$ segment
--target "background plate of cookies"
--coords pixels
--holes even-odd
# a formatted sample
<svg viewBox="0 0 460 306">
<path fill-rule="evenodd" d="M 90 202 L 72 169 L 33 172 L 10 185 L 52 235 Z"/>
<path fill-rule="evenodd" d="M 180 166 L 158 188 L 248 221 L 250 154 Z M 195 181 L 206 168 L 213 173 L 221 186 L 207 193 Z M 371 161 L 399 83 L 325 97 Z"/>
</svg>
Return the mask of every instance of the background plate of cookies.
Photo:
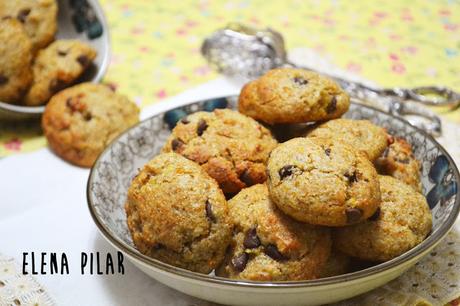
<svg viewBox="0 0 460 306">
<path fill-rule="evenodd" d="M 35 1 L 20 0 L 16 1 L 1 1 L 0 6 L 0 35 L 5 42 L 0 49 L 0 118 L 7 120 L 38 118 L 44 111 L 46 104 L 52 96 L 61 90 L 81 82 L 98 82 L 105 73 L 109 63 L 110 49 L 108 28 L 101 8 L 96 0 L 41 0 Z"/>
</svg>

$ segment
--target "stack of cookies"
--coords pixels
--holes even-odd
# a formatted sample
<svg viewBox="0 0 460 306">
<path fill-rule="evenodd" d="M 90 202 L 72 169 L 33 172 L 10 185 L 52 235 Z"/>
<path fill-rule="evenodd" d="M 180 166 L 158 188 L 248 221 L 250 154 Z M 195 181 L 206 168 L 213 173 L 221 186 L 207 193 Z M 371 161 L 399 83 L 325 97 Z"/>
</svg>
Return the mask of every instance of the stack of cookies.
<svg viewBox="0 0 460 306">
<path fill-rule="evenodd" d="M 431 230 L 432 221 L 429 206 L 421 193 L 420 166 L 406 140 L 390 136 L 384 129 L 364 120 L 352 120 L 339 118 L 349 109 L 349 97 L 334 81 L 314 73 L 296 69 L 285 68 L 273 70 L 243 88 L 239 98 L 239 112 L 226 109 L 195 113 L 182 118 L 174 128 L 161 153 L 150 161 L 133 180 L 126 203 L 127 222 L 135 245 L 143 253 L 172 265 L 202 273 L 212 273 L 223 277 L 261 281 L 305 280 L 338 275 L 395 258 L 422 242 Z M 283 135 L 277 139 L 272 135 Z"/>
<path fill-rule="evenodd" d="M 0 1 L 0 38 L 3 43 L 0 47 L 0 101 L 8 103 L 30 106 L 36 106 L 46 104 L 55 93 L 73 84 L 88 68 L 97 55 L 96 51 L 88 45 L 80 41 L 74 40 L 54 40 L 57 29 L 57 4 L 55 0 L 39 0 L 35 1 L 23 0 Z"/>
</svg>

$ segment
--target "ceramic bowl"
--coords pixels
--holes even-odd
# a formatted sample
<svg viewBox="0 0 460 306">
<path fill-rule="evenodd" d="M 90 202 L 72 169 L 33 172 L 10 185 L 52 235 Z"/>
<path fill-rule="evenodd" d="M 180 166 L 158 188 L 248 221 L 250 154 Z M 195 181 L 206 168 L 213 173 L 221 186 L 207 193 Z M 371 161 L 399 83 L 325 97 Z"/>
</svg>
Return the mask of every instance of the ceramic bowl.
<svg viewBox="0 0 460 306">
<path fill-rule="evenodd" d="M 159 152 L 175 123 L 184 115 L 200 110 L 209 111 L 217 107 L 236 108 L 236 97 L 227 97 L 205 101 L 195 102 L 165 113 L 161 111 L 130 129 L 114 141 L 100 156 L 91 171 L 87 187 L 87 196 L 89 208 L 95 223 L 104 237 L 138 267 L 151 277 L 173 288 L 195 297 L 223 304 L 242 305 L 313 305 L 329 303 L 348 298 L 378 287 L 397 277 L 412 266 L 437 245 L 445 236 L 454 223 L 460 208 L 460 194 L 458 190 L 460 179 L 459 173 L 450 156 L 432 137 L 403 120 L 364 105 L 353 102 L 345 117 L 356 119 L 367 119 L 387 129 L 391 134 L 402 137 L 412 144 L 416 156 L 423 164 L 422 176 L 423 190 L 431 209 L 433 217 L 433 228 L 428 238 L 416 247 L 396 258 L 384 263 L 356 272 L 317 280 L 282 282 L 259 282 L 234 280 L 196 273 L 172 266 L 146 256 L 137 251 L 133 244 L 127 227 L 124 206 L 127 190 L 133 177 L 143 165 Z"/>
<path fill-rule="evenodd" d="M 58 0 L 58 31 L 55 39 L 76 39 L 87 43 L 97 50 L 98 54 L 92 65 L 79 79 L 78 82 L 99 82 L 106 72 L 110 58 L 110 43 L 107 23 L 101 7 L 97 0 L 85 0 L 102 27 L 102 33 L 96 37 L 90 36 L 87 29 L 79 32 L 73 17 L 76 13 L 76 9 L 70 5 L 71 1 L 75 3 L 80 1 Z M 16 120 L 34 119 L 39 118 L 44 111 L 45 106 L 24 106 L 5 103 L 0 101 L 0 120 L 7 120 L 11 121 Z"/>
</svg>

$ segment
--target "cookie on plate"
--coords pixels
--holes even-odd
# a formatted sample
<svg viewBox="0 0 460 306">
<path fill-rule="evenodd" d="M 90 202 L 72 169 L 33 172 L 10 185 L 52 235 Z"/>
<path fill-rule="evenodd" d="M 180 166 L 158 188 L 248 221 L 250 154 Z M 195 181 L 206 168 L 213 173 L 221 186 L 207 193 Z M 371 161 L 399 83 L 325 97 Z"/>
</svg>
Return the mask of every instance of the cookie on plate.
<svg viewBox="0 0 460 306">
<path fill-rule="evenodd" d="M 31 106 L 45 104 L 52 95 L 70 85 L 87 69 L 96 56 L 96 51 L 90 46 L 78 40 L 59 40 L 54 42 L 45 49 L 40 50 L 33 64 L 33 70 L 34 80 L 31 87 L 24 98 L 24 104 Z"/>
<path fill-rule="evenodd" d="M 254 120 L 235 111 L 227 109 L 218 109 L 212 112 L 196 112 L 182 119 L 173 130 L 163 149 L 163 152 L 176 152 L 200 164 L 207 173 L 217 181 L 225 193 L 230 194 L 236 193 L 243 188 L 266 181 L 266 175 L 265 164 L 269 154 L 277 143 L 270 131 Z"/>
<path fill-rule="evenodd" d="M 322 124 L 308 133 L 308 137 L 316 137 L 327 138 L 341 141 L 353 147 L 366 153 L 370 160 L 373 161 L 381 155 L 388 145 L 387 133 L 386 133 L 385 129 L 375 125 L 367 120 L 335 119 Z"/>
<path fill-rule="evenodd" d="M 61 91 L 55 95 L 46 106 L 42 121 L 43 130 L 50 146 L 57 155 L 74 164 L 84 167 L 92 166 L 97 157 L 110 142 L 123 131 L 138 122 L 139 110 L 137 106 L 124 96 L 115 93 L 108 87 L 101 84 L 83 83 Z"/>
<path fill-rule="evenodd" d="M 248 83 L 243 88 L 239 97 L 239 111 L 246 115 L 269 124 L 284 123 L 303 123 L 338 118 L 348 110 L 350 102 L 348 94 L 341 89 L 338 84 L 328 78 L 313 72 L 300 69 L 286 68 L 280 68 L 269 71 L 258 79 Z"/>
<path fill-rule="evenodd" d="M 382 196 L 382 202 L 379 209 L 373 216 L 363 223 L 342 228 L 334 232 L 334 245 L 341 251 L 351 256 L 370 261 L 380 262 L 387 261 L 400 255 L 414 247 L 423 241 L 430 231 L 432 224 L 432 216 L 425 197 L 421 194 L 415 191 L 408 185 L 390 176 L 379 176 L 380 185 Z"/>
<path fill-rule="evenodd" d="M 175 153 L 165 153 L 157 156 L 147 163 L 133 180 L 129 189 L 127 201 L 125 206 L 127 217 L 128 226 L 137 249 L 142 253 L 175 266 L 202 273 L 209 273 L 218 266 L 224 257 L 225 251 L 231 239 L 232 226 L 225 197 L 215 181 L 207 175 L 199 165 Z"/>
<path fill-rule="evenodd" d="M 380 190 L 377 172 L 365 154 L 341 142 L 322 138 L 294 138 L 280 145 L 273 150 L 268 161 L 268 178 L 267 182 L 272 200 L 287 214 L 300 221 L 318 225 L 333 226 L 343 226 L 361 222 L 374 214 L 380 203 Z"/>
<path fill-rule="evenodd" d="M 317 227 L 303 223 L 297 222 L 284 214 L 271 202 L 266 185 L 260 184 L 244 189 L 229 201 L 230 214 L 235 225 L 232 242 L 223 265 L 216 270 L 216 275 L 237 279 L 241 279 L 261 281 L 275 281 L 302 280 L 318 278 L 329 255 L 331 245 L 329 229 Z"/>
<path fill-rule="evenodd" d="M 414 156 L 411 145 L 401 138 L 389 136 L 390 141 L 391 143 L 383 153 L 375 162 L 376 167 L 379 173 L 392 176 L 400 180 L 413 187 L 415 191 L 422 192 L 422 187 L 420 173 L 421 164 Z"/>
<path fill-rule="evenodd" d="M 32 57 L 30 40 L 19 21 L 12 18 L 0 19 L 0 39 L 2 42 L 0 46 L 0 101 L 10 103 L 18 102 L 25 93 L 32 82 L 32 74 L 31 65 Z"/>
<path fill-rule="evenodd" d="M 26 31 L 32 42 L 32 50 L 34 54 L 40 49 L 45 47 L 54 40 L 57 29 L 57 4 L 55 0 L 4 0 L 0 2 L 0 17 L 8 16 L 19 20 L 24 26 Z"/>
</svg>

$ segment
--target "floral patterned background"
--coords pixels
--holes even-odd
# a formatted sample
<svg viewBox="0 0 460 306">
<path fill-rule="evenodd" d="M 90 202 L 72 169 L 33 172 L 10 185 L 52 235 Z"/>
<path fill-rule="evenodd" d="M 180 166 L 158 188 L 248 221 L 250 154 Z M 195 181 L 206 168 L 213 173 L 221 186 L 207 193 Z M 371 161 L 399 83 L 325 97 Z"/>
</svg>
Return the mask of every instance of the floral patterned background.
<svg viewBox="0 0 460 306">
<path fill-rule="evenodd" d="M 300 47 L 311 48 L 338 66 L 384 86 L 411 86 L 433 84 L 442 84 L 460 91 L 460 0 L 430 1 L 419 0 L 407 1 L 341 1 L 299 0 L 270 2 L 259 0 L 197 1 L 187 0 L 181 1 L 101 0 L 110 26 L 113 56 L 104 82 L 111 84 L 142 106 L 150 105 L 218 76 L 209 68 L 199 52 L 202 40 L 212 31 L 234 21 L 260 27 L 272 27 L 284 35 L 288 51 Z M 19 130 L 0 126 L 0 157 L 42 147 L 47 144 L 36 128 L 23 127 Z M 447 109 L 438 109 L 446 118 L 460 122 L 460 112 Z"/>
</svg>

